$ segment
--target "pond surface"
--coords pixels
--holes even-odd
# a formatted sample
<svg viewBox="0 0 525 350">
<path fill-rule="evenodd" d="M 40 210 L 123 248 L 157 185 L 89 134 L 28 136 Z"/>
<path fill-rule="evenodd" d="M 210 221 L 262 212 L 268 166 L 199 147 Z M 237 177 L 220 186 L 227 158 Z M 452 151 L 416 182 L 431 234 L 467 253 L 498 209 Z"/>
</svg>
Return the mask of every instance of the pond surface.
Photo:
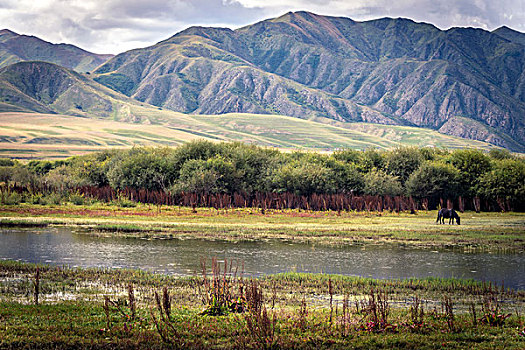
<svg viewBox="0 0 525 350">
<path fill-rule="evenodd" d="M 525 254 L 466 253 L 454 251 L 438 251 L 388 246 L 358 246 L 332 247 L 276 242 L 242 242 L 238 243 L 200 240 L 152 240 L 94 237 L 75 233 L 69 228 L 33 228 L 29 229 L 0 229 L 0 258 L 27 262 L 84 267 L 133 268 L 155 272 L 179 275 L 190 275 L 200 271 L 201 258 L 235 259 L 244 262 L 245 274 L 253 276 L 291 271 L 317 273 L 329 273 L 378 278 L 442 277 L 471 278 L 525 290 Z"/>
</svg>

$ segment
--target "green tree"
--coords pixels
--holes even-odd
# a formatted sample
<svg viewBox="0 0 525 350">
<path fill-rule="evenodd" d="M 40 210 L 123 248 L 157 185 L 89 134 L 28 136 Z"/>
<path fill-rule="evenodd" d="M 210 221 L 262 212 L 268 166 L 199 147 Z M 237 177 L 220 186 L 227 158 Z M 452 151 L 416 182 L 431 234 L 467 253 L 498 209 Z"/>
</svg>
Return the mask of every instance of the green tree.
<svg viewBox="0 0 525 350">
<path fill-rule="evenodd" d="M 435 201 L 440 198 L 447 199 L 452 199 L 457 197 L 460 184 L 459 183 L 459 171 L 451 165 L 438 162 L 425 162 L 413 173 L 410 176 L 406 183 L 407 194 L 419 199 L 426 198 L 430 200 Z"/>
<path fill-rule="evenodd" d="M 175 174 L 179 174 L 180 171 L 185 163 L 190 160 L 207 160 L 219 154 L 224 154 L 223 150 L 227 145 L 224 143 L 215 143 L 204 140 L 194 140 L 177 147 L 172 154 L 167 156 L 167 161 Z"/>
<path fill-rule="evenodd" d="M 217 181 L 220 175 L 213 169 L 208 168 L 205 160 L 199 159 L 193 159 L 185 162 L 180 171 L 180 175 L 177 181 L 172 187 L 172 191 L 177 193 L 180 192 L 194 192 L 200 194 L 214 193 L 219 192 Z"/>
<path fill-rule="evenodd" d="M 356 165 L 337 160 L 331 157 L 325 161 L 324 166 L 330 170 L 328 183 L 334 186 L 328 190 L 333 193 L 351 193 L 358 194 L 362 192 L 364 184 L 364 177 L 358 170 Z"/>
<path fill-rule="evenodd" d="M 274 191 L 279 192 L 292 192 L 299 195 L 310 195 L 314 193 L 326 193 L 335 192 L 335 185 L 332 180 L 330 169 L 321 165 L 307 162 L 295 161 L 284 164 L 274 172 L 273 181 Z"/>
<path fill-rule="evenodd" d="M 128 151 L 121 153 L 117 156 L 113 157 L 108 165 L 107 177 L 110 185 L 114 188 L 122 189 L 128 187 L 137 189 L 158 190 L 167 190 L 176 177 L 173 169 L 168 162 L 169 156 L 172 151 L 168 148 L 156 148 L 136 147 Z"/>
<path fill-rule="evenodd" d="M 386 171 L 390 174 L 398 177 L 403 186 L 412 173 L 418 169 L 423 161 L 423 157 L 417 148 L 413 147 L 402 147 L 394 149 L 386 154 Z"/>
<path fill-rule="evenodd" d="M 27 165 L 27 169 L 28 169 L 32 172 L 38 175 L 46 175 L 50 170 L 54 169 L 63 165 L 67 165 L 69 162 L 69 160 L 48 161 L 46 160 L 31 160 Z"/>
<path fill-rule="evenodd" d="M 44 183 L 55 191 L 64 194 L 70 189 L 87 184 L 76 175 L 74 168 L 69 166 L 63 165 L 53 169 L 47 173 L 43 179 Z"/>
<path fill-rule="evenodd" d="M 470 197 L 474 197 L 477 193 L 480 180 L 483 175 L 491 169 L 491 162 L 489 156 L 478 150 L 467 149 L 463 150 L 456 150 L 450 154 L 449 161 L 455 168 L 459 170 L 459 176 L 461 188 L 463 194 Z"/>
<path fill-rule="evenodd" d="M 250 194 L 257 192 L 268 192 L 271 188 L 271 175 L 275 169 L 279 167 L 283 158 L 278 150 L 270 149 L 266 149 L 252 145 L 247 145 L 239 142 L 226 144 L 224 154 L 227 154 L 229 158 L 238 172 L 244 174 L 239 181 L 238 186 L 235 190 L 237 192 L 244 192 Z"/>
<path fill-rule="evenodd" d="M 173 186 L 173 190 L 177 192 L 185 191 L 186 192 L 195 192 L 200 194 L 209 193 L 232 193 L 238 191 L 243 174 L 242 171 L 238 171 L 230 160 L 226 159 L 219 154 L 207 160 L 195 159 L 186 161 L 182 167 L 177 183 Z"/>
<path fill-rule="evenodd" d="M 21 186 L 35 184 L 36 180 L 35 174 L 31 172 L 27 169 L 23 167 L 19 166 L 0 166 L 0 183 L 2 182 L 8 184 L 15 184 Z"/>
<path fill-rule="evenodd" d="M 397 177 L 386 173 L 380 170 L 373 170 L 368 173 L 364 175 L 364 193 L 370 195 L 392 196 L 396 196 L 401 195 L 403 190 L 401 185 Z"/>
<path fill-rule="evenodd" d="M 511 205 L 511 209 L 515 208 L 523 209 L 525 205 L 525 164 L 523 161 L 511 159 L 502 159 L 494 162 L 493 166 L 491 171 L 484 174 L 480 180 L 479 193 L 489 199 L 498 201 L 505 200 Z"/>
<path fill-rule="evenodd" d="M 100 187 L 109 185 L 107 174 L 110 162 L 119 152 L 114 151 L 104 151 L 91 154 L 71 158 L 71 165 L 75 170 L 76 176 L 83 180 L 87 185 Z"/>
<path fill-rule="evenodd" d="M 334 152 L 332 156 L 333 156 L 333 158 L 339 161 L 342 161 L 347 163 L 358 164 L 361 162 L 363 152 L 361 151 L 350 149 L 342 149 L 344 150 L 339 150 Z"/>
<path fill-rule="evenodd" d="M 384 152 L 380 152 L 379 150 L 373 148 L 369 148 L 363 151 L 358 164 L 358 168 L 361 172 L 366 173 L 372 171 L 373 169 L 382 170 L 384 169 L 386 160 Z"/>
<path fill-rule="evenodd" d="M 511 152 L 505 149 L 493 148 L 489 150 L 489 155 L 492 159 L 499 160 L 508 159 L 512 159 L 515 157 L 510 153 Z"/>
</svg>

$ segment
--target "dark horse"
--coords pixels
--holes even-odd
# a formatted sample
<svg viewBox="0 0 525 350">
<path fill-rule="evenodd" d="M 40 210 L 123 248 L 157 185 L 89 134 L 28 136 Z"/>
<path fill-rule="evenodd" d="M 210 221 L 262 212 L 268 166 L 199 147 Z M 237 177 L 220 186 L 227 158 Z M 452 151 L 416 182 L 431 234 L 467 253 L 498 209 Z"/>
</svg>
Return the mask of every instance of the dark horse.
<svg viewBox="0 0 525 350">
<path fill-rule="evenodd" d="M 452 219 L 455 219 L 457 224 L 460 225 L 460 218 L 459 216 L 454 209 L 442 209 L 440 210 L 439 210 L 437 218 L 436 223 L 444 224 L 445 222 L 445 218 L 449 218 L 449 224 L 454 223 Z"/>
</svg>

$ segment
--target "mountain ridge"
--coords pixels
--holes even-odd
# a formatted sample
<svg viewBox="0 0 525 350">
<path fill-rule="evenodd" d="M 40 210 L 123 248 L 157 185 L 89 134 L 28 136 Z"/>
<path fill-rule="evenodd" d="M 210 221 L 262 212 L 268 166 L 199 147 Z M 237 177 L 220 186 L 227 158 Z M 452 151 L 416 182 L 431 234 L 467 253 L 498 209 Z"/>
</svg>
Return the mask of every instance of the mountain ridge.
<svg viewBox="0 0 525 350">
<path fill-rule="evenodd" d="M 473 124 L 479 131 L 466 135 L 521 151 L 525 150 L 525 50 L 523 46 L 491 32 L 470 28 L 454 28 L 444 31 L 432 25 L 405 19 L 385 18 L 361 22 L 343 17 L 322 16 L 303 11 L 290 13 L 233 30 L 226 28 L 190 27 L 152 46 L 119 54 L 95 70 L 95 80 L 138 100 L 181 112 L 203 114 L 238 113 L 242 112 L 282 114 L 305 118 L 324 117 L 347 121 L 370 121 L 388 124 L 421 126 L 440 130 L 450 119 L 469 118 L 479 122 Z M 443 128 L 442 132 L 451 132 L 450 128 Z"/>
<path fill-rule="evenodd" d="M 0 32 L 0 68 L 4 67 L 11 64 L 23 61 L 43 61 L 53 63 L 81 72 L 87 72 L 93 70 L 115 55 L 107 54 L 95 54 L 71 44 L 60 43 L 54 44 L 31 35 L 22 35 L 14 32 L 8 29 L 2 29 Z"/>
<path fill-rule="evenodd" d="M 122 106 L 138 106 L 144 103 L 163 109 L 190 114 L 213 115 L 230 113 L 275 114 L 305 119 L 344 122 L 363 122 L 429 128 L 445 134 L 483 141 L 521 152 L 525 150 L 525 46 L 520 43 L 525 34 L 503 26 L 491 32 L 479 29 L 458 27 L 442 30 L 430 24 L 401 18 L 384 18 L 360 22 L 344 17 L 323 16 L 299 10 L 236 29 L 192 26 L 148 47 L 131 50 L 112 57 L 89 74 L 79 74 L 40 62 L 33 61 L 9 64 L 10 56 L 5 56 L 5 43 L 21 37 L 26 41 L 45 42 L 35 37 L 21 36 L 9 30 L 0 30 L 0 68 L 0 104 L 0 111 L 54 113 L 103 118 L 110 118 L 121 115 Z M 76 48 L 66 44 L 51 44 L 52 51 Z M 140 117 L 135 116 L 128 119 L 140 122 Z"/>
</svg>

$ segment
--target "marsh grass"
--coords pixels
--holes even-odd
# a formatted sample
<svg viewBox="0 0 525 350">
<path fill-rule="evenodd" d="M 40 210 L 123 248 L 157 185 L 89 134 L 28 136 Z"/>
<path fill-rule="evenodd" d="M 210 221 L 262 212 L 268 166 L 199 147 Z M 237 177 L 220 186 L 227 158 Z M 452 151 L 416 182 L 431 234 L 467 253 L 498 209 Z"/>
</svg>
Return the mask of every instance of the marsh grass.
<svg viewBox="0 0 525 350">
<path fill-rule="evenodd" d="M 242 284 L 246 302 L 243 312 L 230 312 L 219 315 L 202 314 L 202 300 L 210 295 L 203 286 L 203 276 L 180 278 L 131 270 L 76 269 L 0 261 L 0 348 L 38 347 L 59 348 L 232 348 L 397 348 L 497 348 L 522 349 L 525 341 L 522 335 L 525 295 L 523 291 L 502 290 L 479 282 L 448 279 L 396 280 L 378 280 L 334 275 L 284 274 L 267 276 L 257 279 L 230 278 L 229 285 L 224 284 L 225 270 L 233 276 L 234 268 L 228 263 L 221 263 L 215 274 L 218 288 L 227 287 L 233 295 Z M 36 270 L 41 272 L 41 302 L 35 306 L 26 296 L 31 296 Z M 71 301 L 47 298 L 58 290 L 75 295 Z M 453 328 L 450 324 L 450 311 L 434 301 L 447 299 L 453 314 Z M 471 303 L 480 310 L 476 327 L 472 325 Z M 481 320 L 494 313 L 504 317 L 502 322 L 486 322 Z M 219 291 L 213 291 L 213 272 L 206 272 L 212 294 Z M 352 302 L 359 306 L 353 309 Z"/>
<path fill-rule="evenodd" d="M 274 239 L 288 241 L 332 245 L 363 244 L 391 244 L 432 248 L 459 249 L 467 251 L 525 251 L 525 213 L 483 213 L 465 212 L 462 216 L 462 225 L 435 225 L 435 212 L 419 212 L 415 215 L 404 213 L 345 212 L 339 214 L 331 211 L 315 212 L 292 210 L 267 210 L 265 215 L 250 209 L 241 209 L 218 211 L 212 208 L 200 208 L 197 215 L 188 207 L 159 207 L 141 204 L 134 208 L 122 208 L 109 205 L 77 206 L 53 206 L 25 205 L 15 206 L 0 206 L 0 226 L 7 227 L 30 225 L 60 225 L 77 226 L 79 233 L 92 235 L 160 239 L 182 238 L 215 239 L 234 241 L 252 241 Z"/>
</svg>

